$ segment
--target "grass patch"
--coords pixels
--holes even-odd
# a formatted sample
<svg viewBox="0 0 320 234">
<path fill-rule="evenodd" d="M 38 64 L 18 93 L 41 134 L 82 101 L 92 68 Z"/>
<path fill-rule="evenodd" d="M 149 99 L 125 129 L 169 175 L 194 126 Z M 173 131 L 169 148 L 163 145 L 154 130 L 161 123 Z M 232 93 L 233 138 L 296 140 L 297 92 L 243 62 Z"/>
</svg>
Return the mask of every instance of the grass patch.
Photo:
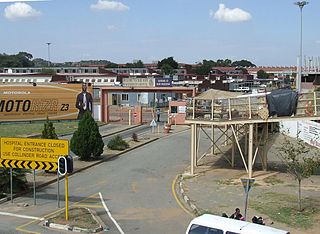
<svg viewBox="0 0 320 234">
<path fill-rule="evenodd" d="M 41 122 L 21 123 L 12 123 L 0 124 L 0 137 L 25 137 L 29 135 L 41 135 L 42 131 L 44 127 L 44 121 L 39 121 Z M 57 135 L 73 134 L 78 127 L 78 121 L 64 121 L 62 122 L 53 122 L 53 126 L 55 127 L 55 131 Z M 100 126 L 104 124 L 101 122 L 97 122 L 99 127 Z"/>
<path fill-rule="evenodd" d="M 304 209 L 301 213 L 298 210 L 298 201 L 296 196 L 271 192 L 266 192 L 250 200 L 250 207 L 257 211 L 270 217 L 272 220 L 286 224 L 293 227 L 297 227 L 305 229 L 311 228 L 314 223 L 316 222 L 315 217 L 320 211 L 319 202 L 310 198 L 302 200 L 302 205 Z"/>
<path fill-rule="evenodd" d="M 97 228 L 101 225 L 100 224 L 96 222 L 96 221 L 88 210 L 84 208 L 73 208 L 69 210 L 69 218 L 67 222 L 65 219 L 65 212 L 63 212 L 56 216 L 50 219 L 50 221 L 54 223 L 66 225 L 67 224 L 70 226 L 74 226 L 82 228 L 92 229 Z"/>
<path fill-rule="evenodd" d="M 268 177 L 263 179 L 264 182 L 272 185 L 278 184 L 282 184 L 285 182 L 281 180 L 275 175 L 271 176 Z"/>
</svg>

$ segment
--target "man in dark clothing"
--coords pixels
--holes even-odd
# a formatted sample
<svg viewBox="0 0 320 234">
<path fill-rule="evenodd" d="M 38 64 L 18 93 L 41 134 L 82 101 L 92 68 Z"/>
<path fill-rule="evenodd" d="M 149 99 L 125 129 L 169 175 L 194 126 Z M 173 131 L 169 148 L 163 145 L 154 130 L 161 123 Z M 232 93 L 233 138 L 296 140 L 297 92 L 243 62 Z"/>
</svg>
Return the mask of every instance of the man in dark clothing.
<svg viewBox="0 0 320 234">
<path fill-rule="evenodd" d="M 229 218 L 240 220 L 242 217 L 241 212 L 240 214 L 240 209 L 238 208 L 236 208 L 235 213 L 232 214 Z"/>
<path fill-rule="evenodd" d="M 87 85 L 88 84 L 84 83 L 82 85 L 82 92 L 77 95 L 76 104 L 76 108 L 80 109 L 79 110 L 78 117 L 78 119 L 81 119 L 83 115 L 86 111 L 90 111 L 92 113 L 93 102 L 92 95 L 88 92 L 87 91 Z"/>
</svg>

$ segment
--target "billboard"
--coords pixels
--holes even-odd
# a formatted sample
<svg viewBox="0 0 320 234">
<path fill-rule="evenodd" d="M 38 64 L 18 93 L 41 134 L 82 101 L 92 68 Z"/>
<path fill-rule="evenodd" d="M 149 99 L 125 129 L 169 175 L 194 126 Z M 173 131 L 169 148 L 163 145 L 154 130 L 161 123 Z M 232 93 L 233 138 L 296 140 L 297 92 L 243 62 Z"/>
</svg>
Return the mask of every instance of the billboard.
<svg viewBox="0 0 320 234">
<path fill-rule="evenodd" d="M 0 85 L 0 122 L 18 121 L 22 121 L 45 120 L 47 117 L 51 120 L 70 120 L 77 119 L 78 115 L 78 110 L 76 107 L 76 102 L 78 94 L 82 92 L 82 84 L 35 84 L 37 85 L 29 84 L 7 84 L 3 85 Z M 87 91 L 92 94 L 92 86 L 89 86 Z"/>
<path fill-rule="evenodd" d="M 172 80 L 174 79 L 170 78 L 156 77 L 155 80 L 155 87 L 172 87 Z"/>
</svg>

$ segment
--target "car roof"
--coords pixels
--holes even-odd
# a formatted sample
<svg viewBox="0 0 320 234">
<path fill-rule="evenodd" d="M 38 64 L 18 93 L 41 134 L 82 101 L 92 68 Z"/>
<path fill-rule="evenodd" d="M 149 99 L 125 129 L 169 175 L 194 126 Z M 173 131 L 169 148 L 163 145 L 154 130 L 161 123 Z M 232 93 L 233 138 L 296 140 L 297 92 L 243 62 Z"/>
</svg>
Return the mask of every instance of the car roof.
<svg viewBox="0 0 320 234">
<path fill-rule="evenodd" d="M 203 215 L 198 217 L 194 219 L 191 223 L 192 224 L 197 224 L 203 226 L 211 227 L 234 232 L 250 234 L 256 234 L 260 233 L 267 234 L 286 234 L 289 232 L 282 230 L 262 225 L 247 222 L 223 217 L 209 214 L 205 214 Z M 230 229 L 226 230 L 226 227 Z"/>
</svg>

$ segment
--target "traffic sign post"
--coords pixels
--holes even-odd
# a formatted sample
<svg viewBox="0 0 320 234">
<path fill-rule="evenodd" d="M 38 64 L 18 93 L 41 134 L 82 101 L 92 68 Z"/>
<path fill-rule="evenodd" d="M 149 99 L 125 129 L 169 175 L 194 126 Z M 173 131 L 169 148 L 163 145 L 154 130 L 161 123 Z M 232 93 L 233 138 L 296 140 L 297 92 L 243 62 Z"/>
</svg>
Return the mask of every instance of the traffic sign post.
<svg viewBox="0 0 320 234">
<path fill-rule="evenodd" d="M 68 155 L 69 156 L 60 156 L 58 160 L 58 177 L 60 173 L 60 175 L 65 176 L 65 212 L 66 221 L 68 221 L 68 182 L 68 173 L 72 173 L 73 171 L 73 159 L 72 157 Z M 59 207 L 59 203 L 58 201 L 58 205 Z"/>
<path fill-rule="evenodd" d="M 248 195 L 251 188 L 252 187 L 254 182 L 255 182 L 255 179 L 249 178 L 242 178 L 241 181 L 243 185 L 246 197 L 245 198 L 245 211 L 244 215 L 245 221 L 247 216 L 248 199 Z"/>
</svg>

